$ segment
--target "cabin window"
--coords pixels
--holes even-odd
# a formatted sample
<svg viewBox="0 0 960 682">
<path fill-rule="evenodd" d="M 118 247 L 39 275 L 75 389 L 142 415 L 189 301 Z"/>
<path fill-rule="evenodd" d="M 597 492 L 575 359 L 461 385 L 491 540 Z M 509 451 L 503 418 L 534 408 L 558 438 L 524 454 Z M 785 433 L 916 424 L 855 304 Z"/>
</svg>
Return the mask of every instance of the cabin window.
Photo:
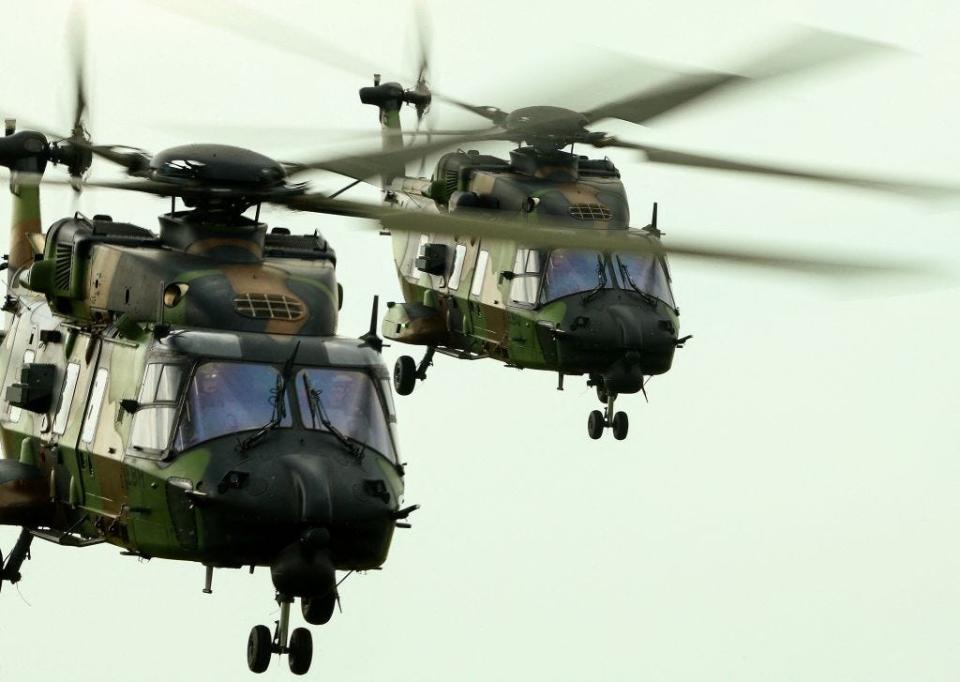
<svg viewBox="0 0 960 682">
<path fill-rule="evenodd" d="M 275 417 L 279 417 L 279 427 L 289 427 L 293 423 L 287 395 L 279 396 L 283 388 L 282 374 L 273 365 L 232 362 L 206 362 L 199 366 L 188 384 L 186 405 L 177 436 L 176 447 L 182 451 L 202 442 L 226 435 L 257 430 L 269 424 Z"/>
<path fill-rule="evenodd" d="M 456 291 L 459 287 L 462 271 L 463 264 L 465 257 L 466 249 L 466 245 L 457 244 L 455 248 L 455 254 L 453 270 L 448 283 L 448 288 Z"/>
<path fill-rule="evenodd" d="M 480 296 L 482 289 L 489 258 L 489 253 L 485 250 L 480 250 L 473 275 L 471 290 L 471 295 L 475 297 Z"/>
<path fill-rule="evenodd" d="M 67 367 L 59 403 L 55 416 L 53 424 L 53 433 L 61 435 L 65 432 L 72 403 L 79 375 L 80 367 L 78 363 L 69 363 Z"/>
<path fill-rule="evenodd" d="M 540 252 L 532 249 L 519 248 L 517 252 L 513 270 L 514 275 L 511 285 L 511 299 L 515 302 L 525 304 L 534 304 L 537 300 L 541 267 Z"/>
<path fill-rule="evenodd" d="M 297 372 L 296 387 L 301 420 L 308 429 L 323 431 L 337 431 L 347 438 L 362 446 L 366 445 L 394 460 L 394 456 L 387 419 L 387 413 L 372 377 L 363 371 L 328 368 L 308 368 Z"/>
<path fill-rule="evenodd" d="M 81 441 L 88 444 L 92 442 L 94 438 L 107 385 L 108 377 L 108 370 L 105 368 L 100 368 L 96 373 L 90 398 L 84 420 L 81 433 Z"/>
<path fill-rule="evenodd" d="M 176 406 L 180 392 L 179 387 L 182 381 L 183 369 L 178 365 L 151 363 L 146 366 L 138 400 L 140 407 L 135 414 L 131 431 L 131 446 L 137 450 L 160 451 L 168 447 L 172 430 L 176 415 Z"/>
<path fill-rule="evenodd" d="M 11 406 L 9 413 L 9 421 L 16 423 L 20 420 L 22 413 L 22 408 L 18 406 Z M 32 363 L 35 358 L 35 353 L 33 349 L 28 349 L 24 352 L 22 365 L 26 365 Z"/>
<path fill-rule="evenodd" d="M 409 270 L 409 276 L 415 278 L 419 278 L 421 274 L 420 270 L 417 269 L 416 264 L 417 257 L 422 254 L 424 246 L 429 243 L 429 236 L 424 234 L 420 234 L 418 244 L 416 249 L 413 253 L 410 261 Z"/>
</svg>

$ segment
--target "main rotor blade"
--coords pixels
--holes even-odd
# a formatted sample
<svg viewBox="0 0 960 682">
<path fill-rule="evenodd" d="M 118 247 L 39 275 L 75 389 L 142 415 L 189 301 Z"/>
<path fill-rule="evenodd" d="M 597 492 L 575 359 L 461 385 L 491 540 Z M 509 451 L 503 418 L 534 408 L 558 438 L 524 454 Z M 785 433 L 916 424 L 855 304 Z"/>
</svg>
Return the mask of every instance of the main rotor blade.
<svg viewBox="0 0 960 682">
<path fill-rule="evenodd" d="M 258 10 L 244 3 L 219 0 L 148 0 L 153 4 L 170 12 L 198 22 L 260 43 L 287 53 L 295 54 L 367 79 L 380 70 L 377 66 L 355 55 L 323 43 L 320 36 L 286 22 L 278 21 L 270 14 Z"/>
<path fill-rule="evenodd" d="M 801 179 L 929 199 L 960 195 L 960 185 L 953 186 L 869 177 L 799 168 L 785 165 L 772 165 L 742 161 L 724 157 L 683 152 L 663 147 L 617 140 L 601 146 L 612 146 L 643 151 L 648 162 L 670 165 L 721 170 L 768 176 Z"/>
<path fill-rule="evenodd" d="M 422 212 L 334 199 L 318 194 L 301 194 L 283 198 L 264 197 L 264 201 L 299 211 L 372 219 L 393 231 L 505 240 L 535 247 L 592 249 L 610 252 L 667 255 L 693 259 L 783 270 L 841 278 L 914 273 L 920 270 L 903 264 L 874 261 L 845 259 L 769 251 L 746 247 L 722 247 L 694 242 L 672 242 L 664 244 L 638 229 L 611 230 L 573 227 L 556 224 L 532 223 L 494 217 L 483 213 L 468 215 Z M 180 195 L 185 189 L 181 186 L 144 179 L 126 181 L 91 181 L 85 184 L 90 187 L 135 191 L 161 196 Z M 17 174 L 17 183 L 69 185 L 69 180 L 44 178 L 39 174 Z"/>
<path fill-rule="evenodd" d="M 417 0 L 414 4 L 414 16 L 418 45 L 418 68 L 417 87 L 418 89 L 426 85 L 427 81 L 426 77 L 429 72 L 432 37 L 432 32 L 429 25 L 429 20 L 426 9 L 421 1 Z"/>
<path fill-rule="evenodd" d="M 411 211 L 328 198 L 320 195 L 305 194 L 281 202 L 289 208 L 296 210 L 373 219 L 393 231 L 513 241 L 531 247 L 592 249 L 610 252 L 668 255 L 692 259 L 782 270 L 841 278 L 912 273 L 915 269 L 899 264 L 778 252 L 746 247 L 721 247 L 695 242 L 672 242 L 664 244 L 639 230 L 608 230 L 522 222 L 514 220 L 494 219 L 484 215 L 465 215 Z"/>
<path fill-rule="evenodd" d="M 388 150 L 301 162 L 292 162 L 286 165 L 295 167 L 288 173 L 291 175 L 308 170 L 323 170 L 340 174 L 360 180 L 365 180 L 377 175 L 388 174 L 401 165 L 428 155 L 463 143 L 499 139 L 499 134 L 486 130 L 479 130 L 458 136 L 449 136 L 430 143 L 408 146 L 394 150 Z"/>
<path fill-rule="evenodd" d="M 72 134 L 79 137 L 84 129 L 84 120 L 87 108 L 86 80 L 85 73 L 86 52 L 85 19 L 81 5 L 75 4 L 70 14 L 69 21 L 69 39 L 72 65 L 74 72 L 75 98 Z"/>
<path fill-rule="evenodd" d="M 607 118 L 615 118 L 642 125 L 657 117 L 697 103 L 705 97 L 729 86 L 751 82 L 769 81 L 803 71 L 810 70 L 883 50 L 883 45 L 844 35 L 809 29 L 776 49 L 750 61 L 734 73 L 702 73 L 679 76 L 658 87 L 642 91 L 612 102 L 595 107 L 583 113 L 591 123 Z"/>
</svg>

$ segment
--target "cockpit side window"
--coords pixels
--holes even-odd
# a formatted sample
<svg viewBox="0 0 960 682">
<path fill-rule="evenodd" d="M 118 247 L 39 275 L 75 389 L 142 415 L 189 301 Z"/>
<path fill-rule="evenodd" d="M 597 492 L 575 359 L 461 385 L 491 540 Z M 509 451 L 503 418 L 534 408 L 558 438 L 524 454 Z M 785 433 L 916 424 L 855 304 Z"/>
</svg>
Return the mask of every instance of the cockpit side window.
<svg viewBox="0 0 960 682">
<path fill-rule="evenodd" d="M 534 249 L 518 248 L 515 259 L 513 271 L 513 279 L 511 285 L 511 300 L 518 303 L 527 304 L 535 304 L 537 300 L 541 270 L 540 252 Z"/>
<path fill-rule="evenodd" d="M 139 407 L 134 416 L 130 438 L 132 448 L 141 451 L 162 451 L 168 448 L 175 419 L 183 373 L 183 369 L 179 365 L 156 363 L 151 363 L 146 366 L 143 379 L 138 397 Z"/>
<path fill-rule="evenodd" d="M 293 425 L 288 395 L 279 396 L 283 386 L 281 371 L 272 365 L 247 363 L 211 361 L 200 364 L 188 384 L 186 401 L 177 436 L 176 447 L 179 452 L 203 442 L 229 434 L 260 429 L 272 421 L 280 412 L 279 427 L 288 427 Z"/>
</svg>

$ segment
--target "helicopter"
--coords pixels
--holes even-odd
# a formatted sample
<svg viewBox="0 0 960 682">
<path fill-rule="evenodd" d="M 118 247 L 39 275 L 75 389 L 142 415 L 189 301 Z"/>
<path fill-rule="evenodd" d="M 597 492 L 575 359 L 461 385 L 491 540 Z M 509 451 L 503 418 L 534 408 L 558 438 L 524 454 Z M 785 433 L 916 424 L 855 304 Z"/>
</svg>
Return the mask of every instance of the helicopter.
<svg viewBox="0 0 960 682">
<path fill-rule="evenodd" d="M 950 189 L 941 187 L 750 163 L 625 141 L 590 127 L 609 117 L 643 125 L 652 119 L 701 101 L 704 97 L 745 77 L 726 74 L 678 77 L 656 89 L 631 94 L 582 112 L 554 106 L 530 106 L 508 111 L 492 106 L 477 106 L 444 96 L 445 101 L 487 119 L 492 127 L 475 131 L 428 131 L 428 135 L 454 135 L 458 144 L 506 140 L 515 144 L 507 159 L 464 147 L 440 157 L 430 177 L 397 176 L 384 178 L 384 202 L 464 215 L 506 215 L 546 230 L 560 224 L 607 233 L 626 232 L 648 241 L 648 253 L 538 245 L 510 233 L 481 241 L 470 235 L 407 233 L 393 236 L 393 254 L 404 301 L 388 303 L 381 330 L 384 338 L 427 347 L 421 361 L 404 354 L 397 359 L 392 376 L 397 394 L 410 395 L 418 381 L 424 381 L 437 353 L 465 360 L 492 358 L 514 368 L 557 372 L 557 390 L 564 390 L 564 377 L 586 375 L 604 409 L 590 411 L 586 424 L 590 439 L 599 439 L 608 427 L 617 441 L 628 437 L 629 417 L 614 406 L 621 394 L 645 393 L 646 380 L 670 370 L 675 352 L 693 336 L 680 334 L 679 309 L 672 291 L 672 276 L 658 223 L 658 203 L 654 203 L 649 224 L 631 229 L 628 199 L 619 171 L 611 160 L 575 153 L 575 146 L 638 150 L 651 162 L 817 181 L 928 197 Z M 397 83 L 375 84 L 359 90 L 361 103 L 378 107 L 385 149 L 396 149 L 403 138 L 398 113 L 404 103 L 415 107 L 420 117 L 432 96 L 421 71 L 415 87 L 407 91 Z M 804 52 L 802 41 L 761 57 L 743 69 L 744 74 L 779 61 L 778 56 Z M 790 70 L 823 65 L 819 58 L 806 64 L 791 63 Z M 764 79 L 782 75 L 768 67 Z"/>
<path fill-rule="evenodd" d="M 425 155 L 418 175 L 407 175 L 405 163 L 386 161 L 378 179 L 385 206 L 418 210 L 425 220 L 438 215 L 471 217 L 487 221 L 457 231 L 446 224 L 391 233 L 394 261 L 403 301 L 388 301 L 380 332 L 385 339 L 427 347 L 420 361 L 402 354 L 392 369 L 396 393 L 409 396 L 439 354 L 463 360 L 495 359 L 508 367 L 556 372 L 560 391 L 567 376 L 585 376 L 604 408 L 588 413 L 587 435 L 596 441 L 609 428 L 617 441 L 628 437 L 629 416 L 615 407 L 620 394 L 646 393 L 646 381 L 671 369 L 675 352 L 693 337 L 681 334 L 668 254 L 845 276 L 880 270 L 857 263 L 817 262 L 735 250 L 703 252 L 697 245 L 664 244 L 655 202 L 648 225 L 632 228 L 627 193 L 616 165 L 608 157 L 594 158 L 576 152 L 576 146 L 637 151 L 652 163 L 797 179 L 927 198 L 956 193 L 955 187 L 749 162 L 621 139 L 592 127 L 611 118 L 644 127 L 659 118 L 702 103 L 721 91 L 772 80 L 881 52 L 882 44 L 810 29 L 728 72 L 671 73 L 667 80 L 581 111 L 555 106 L 534 105 L 507 111 L 435 92 L 429 82 L 429 34 L 424 13 L 417 11 L 418 67 L 410 89 L 374 74 L 373 85 L 359 89 L 360 103 L 378 108 L 384 154 L 402 152 L 405 138 L 426 136 L 431 152 L 460 146 L 440 156 L 431 174 L 425 177 Z M 232 7 L 228 18 L 216 5 L 199 7 L 172 0 L 153 0 L 156 5 L 256 41 L 356 73 L 357 62 L 254 9 Z M 435 99 L 486 119 L 490 127 L 455 130 L 420 129 Z M 508 158 L 482 153 L 463 145 L 502 141 L 514 143 Z M 416 128 L 412 133 L 402 130 L 400 111 L 407 105 L 416 111 Z M 357 182 L 372 181 L 372 167 L 340 168 Z M 597 248 L 566 240 L 570 230 L 599 239 Z"/>
<path fill-rule="evenodd" d="M 0 584 L 19 582 L 34 539 L 77 549 L 107 542 L 133 557 L 190 561 L 204 566 L 203 592 L 211 592 L 216 568 L 268 567 L 281 614 L 273 627 L 254 625 L 246 641 L 246 661 L 251 672 L 264 673 L 274 656 L 286 656 L 293 674 L 306 674 L 314 656 L 310 629 L 291 626 L 291 607 L 298 599 L 303 620 L 312 625 L 328 623 L 339 601 L 337 572 L 378 569 L 388 556 L 395 528 L 405 528 L 417 505 L 404 505 L 405 466 L 400 455 L 390 376 L 380 354 L 378 299 L 374 297 L 369 330 L 357 339 L 339 335 L 336 321 L 345 296 L 336 276 L 337 252 L 319 233 L 301 235 L 260 221 L 261 205 L 365 219 L 354 224 L 403 233 L 468 234 L 478 239 L 502 238 L 506 229 L 533 244 L 648 254 L 653 247 L 644 236 L 488 221 L 484 216 L 421 213 L 390 205 L 362 204 L 315 192 L 294 177 L 311 169 L 362 177 L 381 174 L 446 146 L 446 141 L 336 157 L 282 163 L 252 150 L 219 144 L 183 144 L 152 154 L 134 147 L 94 144 L 88 129 L 82 46 L 76 46 L 74 123 L 68 136 L 34 126 L 19 131 L 16 119 L 7 119 L 0 143 L 0 165 L 9 170 L 12 212 L 0 361 L 4 372 L 0 386 L 0 524 L 22 528 L 14 547 L 0 562 Z M 156 231 L 106 215 L 73 214 L 42 227 L 40 191 L 50 185 L 145 193 L 171 202 Z M 126 180 L 94 180 L 87 175 L 96 158 L 123 168 Z M 45 175 L 50 165 L 66 168 L 66 180 Z M 786 258 L 799 267 L 818 264 Z"/>
</svg>

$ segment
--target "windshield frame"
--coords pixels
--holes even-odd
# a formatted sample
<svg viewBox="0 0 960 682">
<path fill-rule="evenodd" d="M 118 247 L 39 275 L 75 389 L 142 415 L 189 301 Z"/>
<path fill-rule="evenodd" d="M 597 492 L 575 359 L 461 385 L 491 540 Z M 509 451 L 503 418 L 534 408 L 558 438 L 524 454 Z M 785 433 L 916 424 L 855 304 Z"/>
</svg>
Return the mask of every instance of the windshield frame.
<svg viewBox="0 0 960 682">
<path fill-rule="evenodd" d="M 677 310 L 672 287 L 672 277 L 665 258 L 662 254 L 652 253 L 648 256 L 660 271 L 665 289 L 669 296 L 669 300 L 664 299 L 652 291 L 648 291 L 638 284 L 638 288 L 644 293 L 639 294 L 625 281 L 618 269 L 620 255 L 644 255 L 619 252 L 611 252 L 594 249 L 564 249 L 564 251 L 574 251 L 602 256 L 605 278 L 602 287 L 598 271 L 594 270 L 595 281 L 590 288 L 570 292 L 547 299 L 549 294 L 546 279 L 553 265 L 553 254 L 560 249 L 542 250 L 541 260 L 542 264 L 540 277 L 537 308 L 574 295 L 588 296 L 601 290 L 617 290 L 650 297 L 665 304 L 672 310 Z"/>
<path fill-rule="evenodd" d="M 400 460 L 395 433 L 395 413 L 383 394 L 385 388 L 375 366 L 342 366 L 293 364 L 290 368 L 290 376 L 283 386 L 287 412 L 283 422 L 277 426 L 277 430 L 297 430 L 334 437 L 328 430 L 314 429 L 303 419 L 299 404 L 299 395 L 295 380 L 303 370 L 312 369 L 363 373 L 372 384 L 384 422 L 386 436 L 392 452 L 382 452 L 371 444 L 356 440 L 362 447 L 382 456 L 394 464 Z M 256 362 L 227 358 L 201 356 L 195 358 L 192 364 L 183 366 L 186 371 L 182 389 L 176 403 L 176 411 L 166 453 L 168 459 L 214 440 L 232 436 L 239 438 L 263 427 L 261 423 L 236 431 L 230 431 L 199 440 L 181 449 L 181 432 L 188 409 L 188 391 L 199 369 L 205 364 L 212 363 L 271 367 L 282 377 L 283 362 Z"/>
</svg>

